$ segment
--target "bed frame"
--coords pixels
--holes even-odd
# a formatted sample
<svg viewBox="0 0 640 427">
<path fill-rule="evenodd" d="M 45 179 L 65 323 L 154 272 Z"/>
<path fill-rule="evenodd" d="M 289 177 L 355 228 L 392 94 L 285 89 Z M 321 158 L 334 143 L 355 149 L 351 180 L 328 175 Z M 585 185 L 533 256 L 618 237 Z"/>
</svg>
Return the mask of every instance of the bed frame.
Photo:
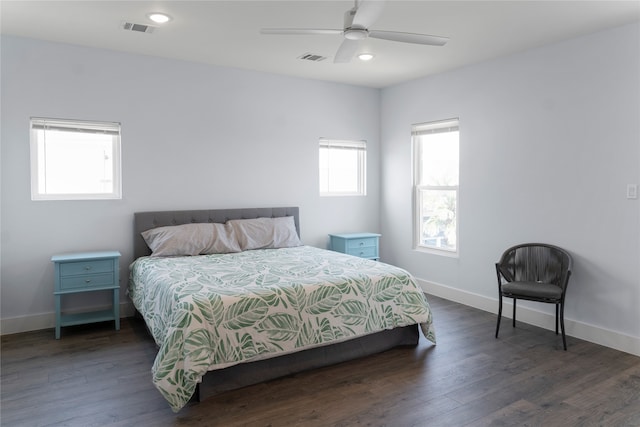
<svg viewBox="0 0 640 427">
<path fill-rule="evenodd" d="M 226 391 L 240 388 L 308 370 L 331 365 L 382 352 L 398 346 L 416 346 L 419 339 L 418 325 L 385 331 L 343 342 L 259 361 L 241 364 L 219 370 L 209 371 L 204 377 L 196 392 L 198 400 Z M 223 223 L 232 219 L 250 219 L 262 217 L 276 217 L 293 216 L 297 232 L 300 237 L 299 214 L 299 207 L 279 207 L 273 208 L 220 209 L 208 210 L 194 210 L 139 212 L 134 214 L 134 257 L 148 256 L 151 252 L 140 233 L 152 228 L 190 223 Z"/>
</svg>

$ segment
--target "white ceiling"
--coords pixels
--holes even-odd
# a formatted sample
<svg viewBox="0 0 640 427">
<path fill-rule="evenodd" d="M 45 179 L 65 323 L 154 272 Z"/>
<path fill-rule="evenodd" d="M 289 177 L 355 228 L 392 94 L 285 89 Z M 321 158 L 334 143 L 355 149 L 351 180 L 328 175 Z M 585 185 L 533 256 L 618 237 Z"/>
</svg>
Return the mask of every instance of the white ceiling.
<svg viewBox="0 0 640 427">
<path fill-rule="evenodd" d="M 269 1 L 90 1 L 24 1 L 0 0 L 1 33 L 45 40 L 268 72 L 373 87 L 383 87 L 612 27 L 640 20 L 640 1 L 541 1 L 410 1 L 388 0 L 383 12 L 372 29 L 432 34 L 451 38 L 443 48 L 369 39 L 363 40 L 361 50 L 376 54 L 372 61 L 364 62 L 355 59 L 349 64 L 333 64 L 333 57 L 342 40 L 342 36 L 288 36 L 260 35 L 261 27 L 342 28 L 344 12 L 354 6 L 353 1 Z M 123 21 L 158 26 L 152 34 L 125 31 L 120 27 Z M 153 24 L 145 15 L 156 10 L 172 15 L 172 21 L 162 25 Z M 329 58 L 320 62 L 305 61 L 297 58 L 306 53 L 318 54 Z"/>
</svg>

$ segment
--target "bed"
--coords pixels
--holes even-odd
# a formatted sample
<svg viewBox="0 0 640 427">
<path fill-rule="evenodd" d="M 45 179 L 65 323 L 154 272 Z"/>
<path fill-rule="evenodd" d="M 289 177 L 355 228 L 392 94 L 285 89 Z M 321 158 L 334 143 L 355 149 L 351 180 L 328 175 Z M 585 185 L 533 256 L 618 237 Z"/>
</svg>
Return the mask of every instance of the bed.
<svg viewBox="0 0 640 427">
<path fill-rule="evenodd" d="M 154 383 L 174 411 L 178 411 L 194 397 L 199 400 L 211 395 L 280 377 L 377 353 L 399 346 L 418 344 L 420 330 L 427 339 L 435 344 L 435 334 L 428 302 L 410 274 L 401 269 L 382 263 L 303 245 L 300 240 L 299 209 L 295 207 L 144 212 L 134 213 L 134 262 L 130 265 L 129 295 L 159 348 L 152 370 Z M 186 229 L 189 245 L 213 231 L 214 237 L 186 249 L 181 242 L 177 253 L 165 241 L 175 242 L 176 234 L 183 238 Z"/>
</svg>

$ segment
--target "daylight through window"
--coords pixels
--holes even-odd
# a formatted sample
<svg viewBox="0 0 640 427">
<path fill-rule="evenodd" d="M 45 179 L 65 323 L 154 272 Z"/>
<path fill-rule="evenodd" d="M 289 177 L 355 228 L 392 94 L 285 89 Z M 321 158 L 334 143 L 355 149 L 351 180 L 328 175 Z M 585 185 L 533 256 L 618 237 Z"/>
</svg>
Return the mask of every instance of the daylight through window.
<svg viewBox="0 0 640 427">
<path fill-rule="evenodd" d="M 366 141 L 352 141 L 320 139 L 319 150 L 319 172 L 320 196 L 360 195 L 366 195 Z"/>
<path fill-rule="evenodd" d="M 32 200 L 114 199 L 121 199 L 120 156 L 120 123 L 93 122 L 57 119 L 31 118 L 31 188 Z"/>
<path fill-rule="evenodd" d="M 412 125 L 412 137 L 414 153 L 414 200 L 415 204 L 414 213 L 415 222 L 414 229 L 416 248 L 430 249 L 452 253 L 458 253 L 458 203 L 459 181 L 459 123 L 457 119 Z"/>
</svg>

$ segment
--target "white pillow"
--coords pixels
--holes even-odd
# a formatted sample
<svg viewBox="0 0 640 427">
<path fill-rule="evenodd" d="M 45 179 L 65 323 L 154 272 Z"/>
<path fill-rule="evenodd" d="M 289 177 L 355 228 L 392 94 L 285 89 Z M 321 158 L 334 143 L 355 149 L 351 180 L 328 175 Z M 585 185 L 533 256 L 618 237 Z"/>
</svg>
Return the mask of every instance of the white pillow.
<svg viewBox="0 0 640 427">
<path fill-rule="evenodd" d="M 190 223 L 174 226 L 166 226 L 147 230 L 141 233 L 147 244 L 152 251 L 152 256 L 191 256 L 207 254 L 237 252 L 241 250 L 231 228 L 219 223 Z"/>
<path fill-rule="evenodd" d="M 205 248 L 202 254 L 216 254 L 237 252 L 241 252 L 241 249 L 239 245 L 233 229 L 229 226 L 225 224 L 215 223 L 211 223 L 213 230 L 211 243 Z"/>
<path fill-rule="evenodd" d="M 296 231 L 294 219 L 291 215 L 287 217 L 228 220 L 226 224 L 233 228 L 237 240 L 242 250 L 294 247 L 302 245 Z"/>
</svg>

